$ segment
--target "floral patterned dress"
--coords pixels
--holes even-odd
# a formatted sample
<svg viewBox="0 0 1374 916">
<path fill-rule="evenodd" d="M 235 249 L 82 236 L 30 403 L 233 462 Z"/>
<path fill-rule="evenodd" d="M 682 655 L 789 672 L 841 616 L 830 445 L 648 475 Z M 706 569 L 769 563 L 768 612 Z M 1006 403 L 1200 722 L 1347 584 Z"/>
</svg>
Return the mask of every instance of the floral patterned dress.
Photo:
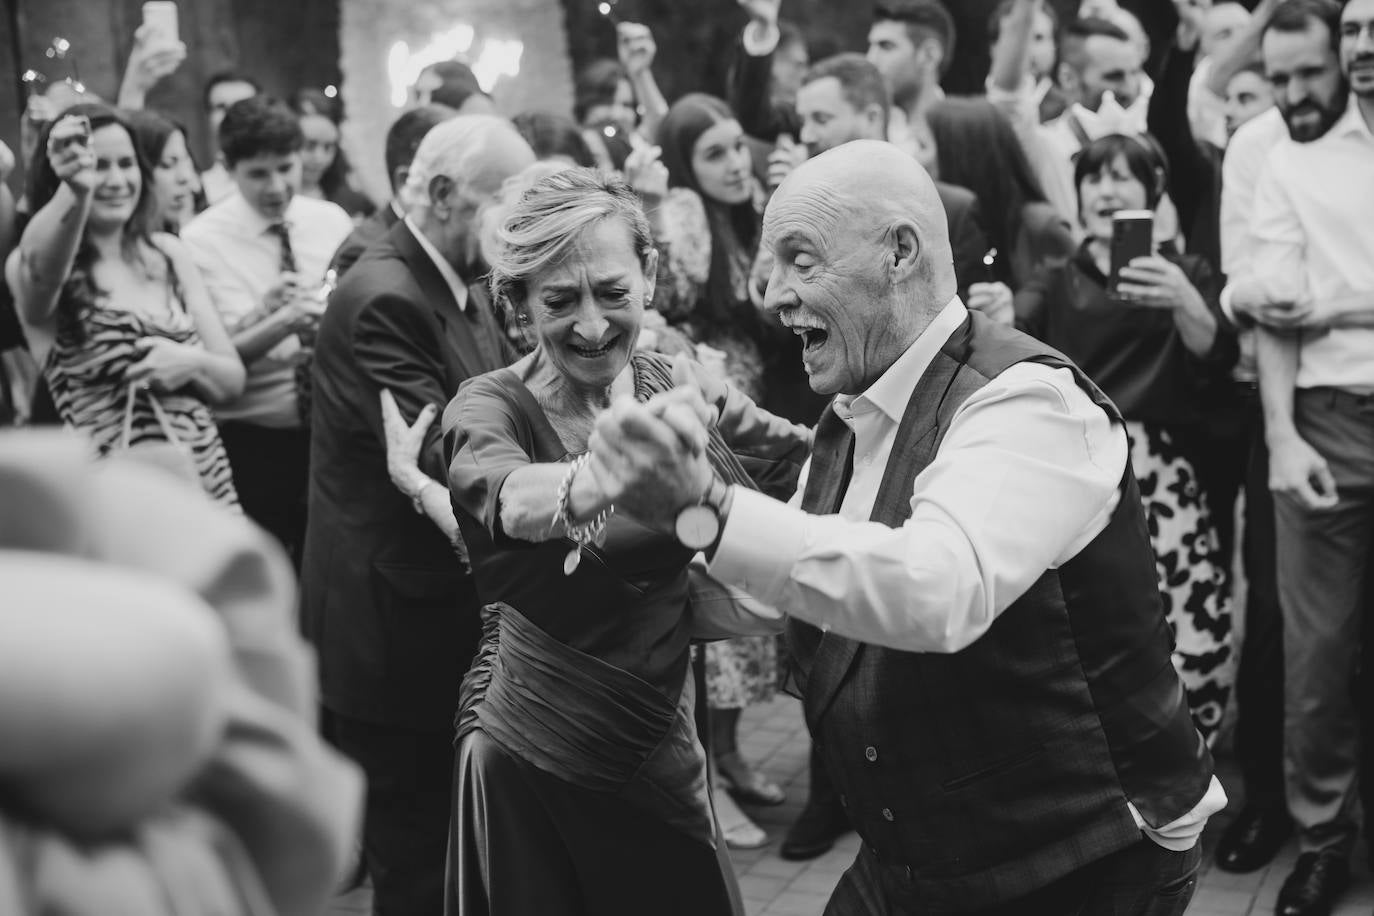
<svg viewBox="0 0 1374 916">
<path fill-rule="evenodd" d="M 705 207 L 699 195 L 688 188 L 674 188 L 661 203 L 665 235 L 660 240 L 660 277 L 654 304 L 672 326 L 692 342 L 699 362 L 723 373 L 733 385 L 757 403 L 762 401 L 764 361 L 756 341 L 739 325 L 720 328 L 693 318 L 706 295 L 713 241 Z M 771 637 L 745 637 L 710 643 L 706 646 L 707 698 L 711 709 L 737 709 L 772 699 L 777 687 L 777 640 Z M 735 250 L 731 258 L 731 279 L 737 294 L 733 307 L 753 310 L 747 287 L 753 252 Z"/>
</svg>

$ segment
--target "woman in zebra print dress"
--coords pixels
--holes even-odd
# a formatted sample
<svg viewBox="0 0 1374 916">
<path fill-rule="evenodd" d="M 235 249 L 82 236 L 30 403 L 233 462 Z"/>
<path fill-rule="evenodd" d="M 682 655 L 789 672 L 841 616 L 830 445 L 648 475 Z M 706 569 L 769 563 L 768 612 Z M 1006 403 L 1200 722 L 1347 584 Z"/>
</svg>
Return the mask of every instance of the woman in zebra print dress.
<svg viewBox="0 0 1374 916">
<path fill-rule="evenodd" d="M 244 385 L 244 369 L 208 297 L 191 258 L 176 237 L 150 231 L 159 210 L 149 165 L 137 151 L 130 131 L 114 110 L 98 104 L 73 106 L 46 130 L 30 167 L 27 194 L 34 213 L 5 269 L 33 355 L 41 366 L 63 421 L 87 433 L 100 453 L 145 442 L 167 441 L 186 450 L 207 493 L 222 503 L 238 507 L 229 466 L 209 405 L 236 398 Z"/>
</svg>

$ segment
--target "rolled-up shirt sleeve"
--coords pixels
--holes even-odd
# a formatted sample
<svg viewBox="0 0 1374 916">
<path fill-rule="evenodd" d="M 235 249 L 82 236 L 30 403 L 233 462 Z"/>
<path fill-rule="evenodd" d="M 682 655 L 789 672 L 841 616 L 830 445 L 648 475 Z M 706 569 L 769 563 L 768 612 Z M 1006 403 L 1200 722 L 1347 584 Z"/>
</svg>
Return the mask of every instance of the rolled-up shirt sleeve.
<svg viewBox="0 0 1374 916">
<path fill-rule="evenodd" d="M 850 638 L 905 651 L 955 652 L 971 644 L 1047 570 L 1066 563 L 1105 528 L 1117 504 L 1127 458 L 1126 434 L 1076 384 L 1069 370 L 1024 363 L 1007 370 L 968 399 L 953 420 L 935 458 L 914 482 L 909 520 L 900 528 L 830 516 L 815 516 L 753 492 L 737 491 L 710 570 L 713 576 L 803 620 Z"/>
</svg>

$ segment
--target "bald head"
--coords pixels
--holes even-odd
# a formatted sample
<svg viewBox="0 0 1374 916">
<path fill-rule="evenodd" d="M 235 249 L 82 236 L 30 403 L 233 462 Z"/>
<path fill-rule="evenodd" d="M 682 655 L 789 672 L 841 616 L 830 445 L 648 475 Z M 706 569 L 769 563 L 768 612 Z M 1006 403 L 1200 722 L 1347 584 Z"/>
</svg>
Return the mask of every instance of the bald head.
<svg viewBox="0 0 1374 916">
<path fill-rule="evenodd" d="M 884 234 L 898 221 L 906 220 L 915 224 L 920 242 L 921 279 L 928 289 L 919 292 L 938 300 L 942 307 L 957 291 L 946 213 L 932 178 L 915 159 L 892 144 L 884 141 L 861 140 L 843 144 L 808 160 L 792 172 L 776 192 L 765 216 L 765 229 L 776 209 L 778 217 L 785 217 L 795 209 L 812 210 L 845 229 L 857 230 L 868 238 Z"/>
<path fill-rule="evenodd" d="M 764 217 L 763 243 L 776 259 L 765 302 L 789 326 L 802 329 L 806 342 L 803 358 L 817 392 L 857 394 L 865 389 L 899 357 L 957 292 L 946 214 L 932 179 L 911 156 L 882 141 L 853 141 L 816 156 L 793 171 L 774 194 Z"/>
</svg>

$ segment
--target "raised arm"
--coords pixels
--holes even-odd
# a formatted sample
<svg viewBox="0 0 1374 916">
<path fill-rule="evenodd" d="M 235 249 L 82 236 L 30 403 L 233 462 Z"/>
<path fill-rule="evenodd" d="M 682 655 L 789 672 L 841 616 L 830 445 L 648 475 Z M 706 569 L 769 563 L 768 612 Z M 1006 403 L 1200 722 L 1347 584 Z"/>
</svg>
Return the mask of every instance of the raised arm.
<svg viewBox="0 0 1374 916">
<path fill-rule="evenodd" d="M 617 27 L 617 43 L 619 59 L 627 75 L 636 99 L 642 110 L 642 118 L 639 128 L 640 137 L 648 144 L 655 144 L 661 122 L 667 114 L 669 106 L 655 79 L 652 68 L 656 53 L 656 45 L 652 33 L 648 27 L 638 23 L 622 22 Z"/>
<path fill-rule="evenodd" d="M 74 116 L 65 116 L 53 125 L 43 152 L 61 183 L 51 199 L 35 213 L 24 230 L 17 250 L 6 265 L 6 278 L 14 295 L 19 316 L 28 326 L 47 329 L 52 322 L 62 289 L 70 274 L 81 242 L 97 179 L 95 155 L 89 144 L 89 123 Z"/>
<path fill-rule="evenodd" d="M 750 17 L 737 46 L 728 82 L 728 101 L 746 134 L 768 141 L 774 141 L 782 134 L 798 135 L 801 124 L 795 108 L 792 104 L 774 104 L 771 97 L 772 60 L 781 36 L 778 24 L 781 0 L 740 0 L 741 6 Z"/>
<path fill-rule="evenodd" d="M 1261 36 L 1281 0 L 1261 0 L 1254 9 L 1250 20 L 1234 41 L 1214 57 L 1206 85 L 1207 90 L 1223 99 L 1230 80 L 1245 66 L 1259 57 Z"/>
<path fill-rule="evenodd" d="M 1041 0 L 1015 0 L 1011 11 L 1002 24 L 1003 36 L 993 49 L 989 79 L 992 86 L 1006 92 L 1016 92 L 1028 78 L 1031 40 L 1035 14 L 1040 7 Z"/>
<path fill-rule="evenodd" d="M 144 107 L 146 95 L 157 83 L 174 72 L 186 58 L 187 46 L 179 40 L 169 42 L 145 24 L 136 29 L 133 44 L 117 96 L 117 104 L 120 108 L 138 110 Z"/>
</svg>

